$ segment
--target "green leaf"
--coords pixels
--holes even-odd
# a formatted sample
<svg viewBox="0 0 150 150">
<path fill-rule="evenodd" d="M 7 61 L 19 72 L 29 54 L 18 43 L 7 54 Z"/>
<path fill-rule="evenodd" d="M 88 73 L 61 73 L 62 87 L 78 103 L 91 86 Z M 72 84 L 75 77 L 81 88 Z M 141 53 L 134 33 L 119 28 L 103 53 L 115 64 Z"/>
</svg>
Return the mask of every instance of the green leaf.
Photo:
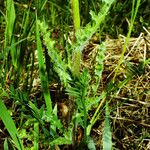
<svg viewBox="0 0 150 150">
<path fill-rule="evenodd" d="M 41 41 L 40 37 L 39 28 L 39 21 L 37 20 L 37 16 L 36 19 L 36 32 L 37 48 L 38 54 L 39 70 L 40 78 L 43 91 L 44 95 L 44 97 L 46 105 L 47 112 L 50 117 L 52 110 L 52 104 L 50 94 L 48 87 L 48 80 L 46 72 L 46 68 L 45 70 L 46 67 L 44 63 L 44 58 L 43 54 Z"/>
<path fill-rule="evenodd" d="M 12 62 L 15 68 L 16 70 L 17 68 L 17 50 L 15 44 L 15 39 L 13 35 L 12 37 L 11 50 Z"/>
<path fill-rule="evenodd" d="M 87 138 L 87 142 L 88 144 L 87 145 L 89 150 L 96 150 L 96 147 L 94 142 L 92 138 L 90 136 Z"/>
<path fill-rule="evenodd" d="M 103 69 L 104 68 L 103 63 L 105 57 L 104 52 L 105 54 L 106 46 L 104 42 L 102 44 L 97 47 L 97 52 L 95 65 L 94 72 L 94 76 L 93 78 L 95 82 L 91 85 L 93 86 L 91 86 L 93 91 L 92 90 L 94 97 L 96 94 L 97 90 L 99 86 L 102 75 Z"/>
<path fill-rule="evenodd" d="M 6 3 L 6 23 L 5 38 L 5 47 L 9 45 L 8 44 L 12 43 L 11 42 L 11 40 L 13 32 L 16 15 L 15 14 L 15 9 L 13 0 L 7 0 Z"/>
<path fill-rule="evenodd" d="M 4 150 L 9 150 L 7 138 L 4 140 Z"/>
<path fill-rule="evenodd" d="M 39 27 L 40 31 L 41 35 L 42 33 L 43 39 L 44 44 L 48 50 L 48 55 L 49 55 L 51 59 L 51 64 L 52 62 L 54 66 L 53 70 L 54 69 L 59 76 L 60 79 L 63 85 L 66 86 L 68 82 L 68 80 L 70 80 L 71 79 L 69 73 L 68 75 L 67 70 L 68 64 L 65 63 L 62 58 L 59 52 L 55 47 L 55 41 L 50 38 L 50 32 L 48 30 L 48 25 L 47 27 L 46 23 L 38 21 L 37 23 Z"/>
<path fill-rule="evenodd" d="M 68 144 L 72 144 L 72 127 L 70 127 L 69 126 L 68 131 L 65 132 L 63 136 L 64 137 L 59 137 L 54 139 L 54 140 L 49 143 L 52 145 L 61 145 Z"/>
<path fill-rule="evenodd" d="M 110 124 L 109 117 L 108 102 L 106 102 L 105 113 L 105 121 L 104 125 L 103 138 L 103 150 L 111 150 L 112 148 L 112 136 Z"/>
<path fill-rule="evenodd" d="M 18 149 L 19 150 L 23 150 L 24 148 L 22 142 L 19 137 L 15 124 L 8 111 L 6 107 L 2 101 L 2 99 L 0 99 L 0 109 L 1 107 L 0 112 L 0 117 L 2 120 L 5 126 L 13 140 L 15 144 Z"/>
</svg>

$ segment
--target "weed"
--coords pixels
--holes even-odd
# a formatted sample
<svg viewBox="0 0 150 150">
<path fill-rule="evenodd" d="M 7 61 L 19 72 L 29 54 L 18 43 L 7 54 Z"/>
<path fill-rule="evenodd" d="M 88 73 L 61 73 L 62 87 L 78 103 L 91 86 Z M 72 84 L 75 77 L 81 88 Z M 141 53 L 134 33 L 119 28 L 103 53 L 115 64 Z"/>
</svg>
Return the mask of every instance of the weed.
<svg viewBox="0 0 150 150">
<path fill-rule="evenodd" d="M 112 0 L 92 1 L 87 0 L 83 1 L 74 0 L 68 1 L 50 1 L 46 0 L 40 1 L 36 1 L 32 0 L 28 2 L 18 2 L 14 0 L 8 0 L 3 4 L 0 3 L 0 12 L 3 16 L 0 16 L 0 35 L 2 31 L 2 47 L 0 53 L 0 116 L 1 120 L 0 125 L 3 123 L 10 136 L 10 137 L 0 129 L 0 133 L 4 138 L 0 139 L 0 143 L 3 143 L 2 148 L 7 149 L 46 149 L 84 149 L 95 150 L 100 147 L 106 150 L 111 150 L 114 144 L 113 139 L 117 144 L 124 143 L 119 141 L 121 138 L 125 141 L 128 136 L 128 141 L 132 140 L 131 134 L 135 137 L 133 132 L 136 128 L 129 125 L 128 121 L 149 127 L 147 123 L 137 121 L 138 120 L 124 119 L 131 115 L 131 109 L 135 109 L 141 105 L 140 111 L 146 113 L 145 118 L 150 114 L 147 113 L 149 104 L 148 99 L 149 90 L 148 85 L 149 78 L 145 78 L 150 74 L 147 70 L 150 60 L 146 47 L 149 47 L 149 39 L 141 35 L 142 39 L 145 39 L 144 55 L 140 49 L 140 61 L 132 57 L 133 50 L 138 49 L 137 42 L 142 43 L 139 39 L 130 50 L 130 41 L 136 19 L 141 2 L 140 0 L 132 0 L 131 18 L 128 22 L 128 26 L 127 36 L 122 43 L 121 37 L 114 51 L 112 50 L 115 45 L 115 41 L 110 47 L 110 53 L 108 43 L 110 39 L 108 35 L 104 43 L 103 32 L 110 33 L 114 30 L 112 18 L 110 17 L 112 12 L 118 12 L 127 7 L 131 3 L 126 1 L 123 4 L 119 1 Z M 117 121 L 119 115 L 119 119 L 127 122 L 128 130 L 123 124 L 120 132 L 118 125 L 121 121 Z M 134 91 L 128 84 L 133 82 L 138 77 Z M 145 82 L 145 85 L 141 84 L 144 90 L 138 89 L 138 85 Z M 150 137 L 147 133 L 142 137 L 140 132 L 140 138 L 146 137 Z M 114 54 L 121 49 L 121 55 Z M 128 147 L 122 144 L 121 149 Z M 121 133 L 122 137 L 118 137 L 118 132 Z M 140 90 L 139 95 L 135 89 Z M 117 32 L 124 30 L 119 28 Z M 97 43 L 93 42 L 95 37 Z M 1 10 L 1 5 L 5 7 Z M 112 117 L 115 113 L 116 118 Z M 140 104 L 136 106 L 135 102 Z M 110 20 L 109 24 L 106 19 Z M 134 114 L 138 113 L 137 109 Z M 150 31 L 146 30 L 147 34 Z M 145 97 L 145 102 L 142 101 Z"/>
</svg>

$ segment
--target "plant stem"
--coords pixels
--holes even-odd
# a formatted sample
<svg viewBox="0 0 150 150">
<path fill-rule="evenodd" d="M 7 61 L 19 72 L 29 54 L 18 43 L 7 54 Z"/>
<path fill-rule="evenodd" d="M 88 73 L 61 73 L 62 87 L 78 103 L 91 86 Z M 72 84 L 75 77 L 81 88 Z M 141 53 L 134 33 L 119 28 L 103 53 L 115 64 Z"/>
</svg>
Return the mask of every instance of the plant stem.
<svg viewBox="0 0 150 150">
<path fill-rule="evenodd" d="M 76 39 L 75 37 L 77 30 L 81 29 L 80 28 L 80 18 L 79 5 L 79 1 L 77 0 L 71 0 L 72 8 L 73 17 L 74 33 L 74 43 Z M 72 61 L 72 72 L 75 78 L 76 77 L 79 75 L 81 59 L 81 54 L 80 50 L 75 50 L 77 51 L 73 51 L 72 58 L 73 58 Z"/>
<path fill-rule="evenodd" d="M 75 32 L 75 34 L 77 30 L 80 29 L 80 18 L 79 5 L 79 1 L 77 0 L 71 0 L 72 6 L 73 20 L 74 28 Z"/>
<path fill-rule="evenodd" d="M 127 34 L 126 41 L 125 39 L 125 44 L 123 46 L 123 50 L 121 54 L 120 58 L 118 62 L 117 68 L 116 68 L 114 77 L 113 78 L 113 82 L 115 82 L 115 79 L 119 71 L 120 66 L 123 60 L 125 52 L 126 52 L 127 46 L 128 45 L 131 34 L 133 27 L 134 23 L 138 10 L 138 9 L 140 5 L 140 1 L 142 0 L 137 0 L 136 4 L 135 5 L 135 0 L 133 0 L 132 8 L 131 21 L 130 25 L 129 26 L 129 30 Z"/>
</svg>

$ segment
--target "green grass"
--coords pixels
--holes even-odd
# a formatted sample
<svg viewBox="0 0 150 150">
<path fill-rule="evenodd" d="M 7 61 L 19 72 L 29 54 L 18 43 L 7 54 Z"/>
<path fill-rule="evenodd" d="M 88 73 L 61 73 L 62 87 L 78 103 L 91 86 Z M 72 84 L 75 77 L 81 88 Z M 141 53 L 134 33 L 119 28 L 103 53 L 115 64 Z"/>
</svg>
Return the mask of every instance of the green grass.
<svg viewBox="0 0 150 150">
<path fill-rule="evenodd" d="M 46 105 L 47 113 L 48 116 L 51 116 L 52 110 L 52 104 L 50 94 L 48 88 L 48 79 L 46 73 L 46 69 L 43 58 L 42 46 L 40 38 L 38 23 L 38 21 L 36 18 L 36 31 L 37 47 L 38 55 L 39 71 L 40 75 L 41 83 L 43 90 L 44 97 Z"/>
<path fill-rule="evenodd" d="M 2 100 L 1 98 L 0 100 L 0 109 L 1 107 L 0 112 L 0 118 L 1 118 L 3 122 L 11 137 L 12 137 L 13 143 L 17 148 L 18 150 L 22 150 L 24 149 L 23 144 L 21 140 L 17 131 L 17 129 L 15 123 L 11 117 L 8 110 L 7 109 Z"/>
<path fill-rule="evenodd" d="M 69 3 L 68 1 L 35 1 L 25 2 L 27 1 L 18 2 L 11 0 L 6 0 L 4 4 L 0 4 L 0 13 L 3 14 L 0 18 L 0 35 L 2 35 L 2 47 L 0 53 L 0 79 L 1 83 L 0 94 L 0 125 L 3 132 L 3 124 L 9 133 L 3 134 L 0 140 L 4 149 L 32 149 L 36 150 L 41 149 L 62 149 L 66 146 L 69 149 L 86 149 L 93 150 L 101 148 L 105 150 L 112 149 L 116 141 L 114 142 L 115 129 L 114 125 L 115 123 L 112 118 L 113 110 L 120 110 L 120 113 L 125 110 L 118 108 L 128 102 L 116 103 L 115 98 L 120 94 L 125 95 L 123 91 L 126 87 L 135 77 L 144 75 L 146 66 L 148 66 L 150 61 L 146 54 L 143 60 L 138 65 L 124 59 L 130 39 L 134 30 L 134 26 L 137 22 L 136 17 L 139 15 L 138 11 L 142 2 L 133 0 L 130 14 L 131 18 L 129 22 L 127 35 L 125 42 L 122 46 L 122 51 L 118 60 L 117 56 L 113 62 L 116 69 L 109 68 L 111 73 L 107 70 L 107 57 L 114 57 L 109 55 L 106 56 L 108 48 L 107 41 L 104 36 L 114 30 L 113 18 L 111 12 L 122 10 L 123 6 L 128 4 L 127 2 L 120 4 L 122 2 L 115 0 L 91 1 L 87 0 L 83 1 L 73 0 Z M 122 78 L 121 74 L 120 69 L 124 70 Z M 130 94 L 128 99 L 135 99 Z M 98 39 L 95 44 L 94 37 Z M 96 134 L 100 129 L 100 135 Z M 111 75 L 111 79 L 106 77 Z M 124 64 L 127 68 L 123 68 Z M 109 23 L 106 21 L 110 19 Z"/>
<path fill-rule="evenodd" d="M 138 10 L 141 2 L 140 0 L 134 1 L 136 0 L 133 0 L 132 7 L 131 21 L 129 23 L 129 31 L 128 31 L 125 43 L 123 47 L 123 50 L 121 54 L 120 59 L 118 63 L 117 67 L 115 71 L 115 74 L 113 78 L 113 83 L 115 79 L 115 78 L 117 74 L 121 64 L 123 61 L 124 55 L 126 51 L 129 40 L 131 36 L 131 33 L 133 29 L 133 24 L 134 26 L 135 19 L 137 15 Z"/>
</svg>

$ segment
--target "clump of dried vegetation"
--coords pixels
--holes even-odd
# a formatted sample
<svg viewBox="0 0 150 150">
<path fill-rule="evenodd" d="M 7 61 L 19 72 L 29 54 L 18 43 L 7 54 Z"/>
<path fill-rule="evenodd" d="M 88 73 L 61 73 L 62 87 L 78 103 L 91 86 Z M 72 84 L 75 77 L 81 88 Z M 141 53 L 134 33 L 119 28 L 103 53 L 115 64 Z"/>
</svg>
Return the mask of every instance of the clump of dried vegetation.
<svg viewBox="0 0 150 150">
<path fill-rule="evenodd" d="M 145 149 L 145 150 L 149 149 L 150 143 L 149 139 L 150 125 L 149 126 L 150 119 L 150 115 L 149 111 L 150 107 L 150 90 L 149 92 L 150 86 L 150 67 L 148 62 L 144 67 L 143 63 L 145 60 L 149 60 L 150 56 L 150 34 L 148 30 L 144 33 L 140 33 L 139 37 L 135 38 L 130 38 L 126 53 L 125 54 L 124 61 L 121 66 L 116 77 L 118 83 L 122 83 L 127 76 L 132 72 L 132 76 L 128 82 L 123 87 L 119 89 L 117 93 L 114 94 L 113 92 L 109 94 L 110 108 L 111 112 L 110 113 L 113 140 L 114 147 L 117 149 L 141 149 L 139 150 Z M 113 39 L 109 37 L 106 38 L 106 51 L 105 55 L 104 68 L 101 83 L 99 88 L 99 92 L 103 91 L 108 82 L 113 78 L 116 67 L 119 60 L 126 37 L 120 35 L 118 39 Z M 102 137 L 101 129 L 103 128 L 103 118 L 100 118 L 98 126 L 97 124 L 93 130 L 93 135 L 95 138 L 98 145 L 101 144 L 99 137 Z M 90 61 L 91 55 L 93 55 L 93 48 L 88 53 L 89 59 L 85 59 L 87 66 L 92 69 L 93 64 L 88 65 Z"/>
</svg>

